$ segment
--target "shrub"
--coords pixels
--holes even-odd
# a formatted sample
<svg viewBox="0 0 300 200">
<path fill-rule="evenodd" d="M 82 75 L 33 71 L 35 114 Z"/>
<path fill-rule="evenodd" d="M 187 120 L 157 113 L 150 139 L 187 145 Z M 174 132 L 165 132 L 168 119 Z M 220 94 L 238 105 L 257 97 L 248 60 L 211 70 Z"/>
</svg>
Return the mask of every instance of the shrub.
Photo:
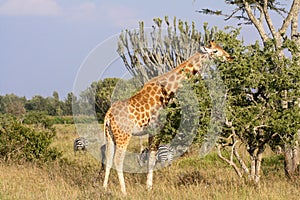
<svg viewBox="0 0 300 200">
<path fill-rule="evenodd" d="M 53 124 L 74 124 L 73 116 L 51 116 L 50 118 Z"/>
<path fill-rule="evenodd" d="M 92 123 L 96 121 L 96 118 L 93 116 L 87 116 L 81 115 L 79 116 L 74 116 L 76 117 L 70 116 L 48 116 L 49 121 L 50 119 L 51 124 L 63 124 L 86 123 Z"/>
<path fill-rule="evenodd" d="M 31 112 L 27 112 L 24 118 L 23 123 L 26 124 L 36 124 L 34 125 L 42 126 L 44 128 L 50 129 L 52 127 L 53 123 L 48 116 L 46 112 L 36 111 L 29 111 Z"/>
<path fill-rule="evenodd" d="M 61 152 L 54 148 L 49 148 L 55 135 L 54 129 L 40 128 L 35 128 L 21 124 L 17 119 L 11 116 L 5 115 L 0 115 L 0 159 L 5 161 L 30 162 L 36 161 L 43 162 L 52 161 L 56 159 L 61 156 Z"/>
</svg>

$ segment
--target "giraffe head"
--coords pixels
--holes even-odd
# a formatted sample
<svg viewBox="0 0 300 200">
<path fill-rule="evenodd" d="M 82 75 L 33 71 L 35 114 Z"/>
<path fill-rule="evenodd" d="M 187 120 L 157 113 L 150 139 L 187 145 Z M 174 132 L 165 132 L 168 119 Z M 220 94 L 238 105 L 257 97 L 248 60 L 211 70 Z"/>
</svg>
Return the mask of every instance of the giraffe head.
<svg viewBox="0 0 300 200">
<path fill-rule="evenodd" d="M 233 60 L 233 59 L 228 52 L 227 52 L 221 47 L 217 44 L 216 44 L 214 40 L 210 40 L 212 41 L 209 41 L 209 46 L 205 47 L 202 47 L 201 50 L 202 51 L 205 53 L 207 53 L 212 56 L 219 57 L 220 57 L 227 61 Z"/>
<path fill-rule="evenodd" d="M 183 71 L 187 72 L 187 74 L 197 75 L 200 73 L 202 73 L 202 62 L 210 58 L 218 57 L 227 61 L 232 60 L 232 58 L 229 53 L 228 53 L 213 41 L 209 41 L 209 46 L 205 47 L 205 46 L 200 47 L 200 53 L 197 53 L 195 54 L 187 60 L 186 61 L 186 62 L 182 64 L 184 66 L 184 70 Z"/>
</svg>

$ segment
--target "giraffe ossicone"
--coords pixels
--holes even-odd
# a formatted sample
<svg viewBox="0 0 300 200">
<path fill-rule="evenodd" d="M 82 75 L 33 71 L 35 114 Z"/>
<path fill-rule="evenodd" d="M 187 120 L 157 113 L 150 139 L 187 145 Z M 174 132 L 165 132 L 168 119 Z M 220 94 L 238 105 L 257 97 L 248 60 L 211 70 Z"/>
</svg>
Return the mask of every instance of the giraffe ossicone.
<svg viewBox="0 0 300 200">
<path fill-rule="evenodd" d="M 205 62 L 210 60 L 215 56 L 222 57 L 229 61 L 231 58 L 228 53 L 212 41 L 209 47 L 203 47 L 199 50 L 202 52 L 197 52 L 181 64 L 170 71 L 149 80 L 138 93 L 127 99 L 114 102 L 106 114 L 104 121 L 104 130 L 107 142 L 106 149 L 106 165 L 105 176 L 103 186 L 107 189 L 110 171 L 114 159 L 115 168 L 117 171 L 122 193 L 126 195 L 126 190 L 123 172 L 123 164 L 126 150 L 128 146 L 131 137 L 138 135 L 149 134 L 148 146 L 150 151 L 148 163 L 147 188 L 151 190 L 153 182 L 153 171 L 156 159 L 155 160 L 155 155 L 160 142 L 158 134 L 154 134 L 149 130 L 159 130 L 159 113 L 168 103 L 182 86 L 183 81 L 202 72 L 202 68 Z"/>
</svg>

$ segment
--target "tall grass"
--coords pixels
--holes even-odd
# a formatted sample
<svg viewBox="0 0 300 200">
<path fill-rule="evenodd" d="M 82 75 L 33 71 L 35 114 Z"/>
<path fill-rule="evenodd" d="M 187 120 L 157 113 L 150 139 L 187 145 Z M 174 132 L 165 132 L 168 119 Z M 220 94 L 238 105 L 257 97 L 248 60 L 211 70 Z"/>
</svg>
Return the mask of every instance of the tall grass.
<svg viewBox="0 0 300 200">
<path fill-rule="evenodd" d="M 218 159 L 215 152 L 211 153 L 203 159 L 199 159 L 197 148 L 192 148 L 189 154 L 175 161 L 170 167 L 159 170 L 154 173 L 154 186 L 152 191 L 145 191 L 146 174 L 137 174 L 125 173 L 125 179 L 128 193 L 128 197 L 122 197 L 116 172 L 112 170 L 109 182 L 109 191 L 104 191 L 102 187 L 104 172 L 99 172 L 100 163 L 95 158 L 88 154 L 80 153 L 74 156 L 73 147 L 73 141 L 77 136 L 74 127 L 70 125 L 60 125 L 57 128 L 57 137 L 53 145 L 63 151 L 64 155 L 62 159 L 44 166 L 37 166 L 33 164 L 16 165 L 0 163 L 0 199 L 223 199 L 295 199 L 299 199 L 300 191 L 300 180 L 291 181 L 285 178 L 281 158 L 268 153 L 265 157 L 263 162 L 264 174 L 261 179 L 261 183 L 259 187 L 255 186 L 243 179 L 239 179 L 236 175 L 233 169 Z"/>
</svg>

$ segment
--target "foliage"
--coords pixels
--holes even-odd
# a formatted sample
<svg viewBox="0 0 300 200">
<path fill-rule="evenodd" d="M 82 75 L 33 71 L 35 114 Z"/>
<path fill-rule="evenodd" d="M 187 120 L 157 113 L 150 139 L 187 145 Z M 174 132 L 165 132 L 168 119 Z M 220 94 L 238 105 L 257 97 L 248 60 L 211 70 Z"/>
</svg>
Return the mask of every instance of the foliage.
<svg viewBox="0 0 300 200">
<path fill-rule="evenodd" d="M 68 93 L 64 103 L 63 102 L 62 107 L 63 115 L 70 115 L 74 114 L 72 112 L 72 106 L 74 106 L 76 110 L 76 106 L 78 106 L 77 97 L 71 92 L 72 93 Z"/>
<path fill-rule="evenodd" d="M 288 140 L 283 139 L 287 137 L 296 135 L 297 129 L 299 129 L 299 107 L 295 105 L 299 96 L 299 69 L 294 61 L 288 58 L 281 60 L 276 59 L 276 51 L 272 47 L 272 43 L 262 48 L 257 43 L 253 45 L 245 46 L 238 42 L 231 39 L 226 36 L 221 34 L 217 40 L 224 41 L 235 44 L 234 62 L 224 63 L 218 67 L 221 73 L 225 84 L 227 88 L 227 102 L 230 106 L 228 108 L 228 119 L 235 128 L 237 134 L 241 134 L 240 138 L 246 142 L 251 149 L 270 142 L 274 143 L 274 137 L 279 139 L 282 142 L 290 142 L 297 139 L 293 137 Z M 284 101 L 288 102 L 288 106 L 283 108 L 282 104 Z"/>
<path fill-rule="evenodd" d="M 74 124 L 74 117 L 72 116 L 49 116 L 49 118 L 52 124 Z M 94 122 L 94 117 L 83 115 L 81 116 L 76 116 L 76 121 L 77 125 L 79 123 L 87 124 L 85 123 L 90 123 Z"/>
<path fill-rule="evenodd" d="M 176 146 L 177 150 L 185 152 L 192 142 L 197 143 L 202 143 L 204 138 L 207 132 L 210 120 L 211 110 L 212 106 L 210 96 L 205 94 L 209 93 L 204 81 L 198 78 L 197 78 L 185 83 L 176 96 L 176 99 L 173 99 L 164 110 L 165 114 L 165 122 L 163 127 L 161 131 L 162 137 L 162 143 L 170 143 L 172 140 L 172 145 Z M 198 82 L 195 84 L 192 82 Z"/>
<path fill-rule="evenodd" d="M 244 21 L 238 25 L 245 24 L 251 24 L 253 23 L 249 17 L 246 13 L 246 10 L 244 5 L 246 1 L 240 0 L 225 0 L 225 3 L 229 5 L 234 5 L 237 7 L 231 12 L 233 13 L 225 13 L 221 10 L 214 10 L 207 8 L 202 9 L 197 11 L 198 12 L 204 14 L 221 16 L 225 17 L 225 20 L 234 19 L 240 20 Z M 271 1 L 267 1 L 267 8 L 271 10 L 276 12 L 281 15 L 286 13 L 287 11 L 286 10 L 281 3 L 281 2 L 273 0 L 269 0 Z M 249 0 L 251 1 L 247 1 L 250 6 L 257 10 L 261 9 L 264 5 L 263 1 L 257 1 Z"/>
<path fill-rule="evenodd" d="M 268 144 L 274 149 L 277 145 L 293 145 L 298 139 L 297 132 L 300 128 L 299 119 L 300 121 L 300 115 L 298 103 L 299 94 L 299 76 L 300 72 L 295 59 L 284 58 L 278 59 L 278 54 L 272 41 L 267 42 L 263 48 L 257 43 L 251 45 L 245 46 L 234 38 L 230 38 L 225 34 L 216 35 L 216 40 L 222 41 L 226 45 L 235 45 L 233 55 L 234 61 L 226 63 L 221 63 L 218 67 L 227 89 L 227 115 L 226 124 L 222 136 L 231 138 L 232 151 L 235 151 L 234 144 L 239 141 L 246 145 L 252 163 L 255 170 L 253 178 L 258 181 L 260 168 L 261 156 Z"/>
<path fill-rule="evenodd" d="M 49 117 L 48 116 L 46 112 L 36 111 L 30 111 L 25 114 L 23 122 L 24 124 L 28 124 L 40 126 L 47 129 L 51 129 L 53 124 Z"/>
<path fill-rule="evenodd" d="M 45 98 L 39 95 L 34 96 L 33 98 L 29 100 L 25 103 L 25 107 L 27 111 L 43 111 L 50 115 L 57 115 L 61 114 L 61 111 L 59 99 L 56 98 L 58 98 L 57 93 L 54 92 L 54 97 L 49 97 Z"/>
<path fill-rule="evenodd" d="M 260 36 L 264 46 L 263 51 L 259 49 L 252 49 L 257 52 L 249 55 L 259 59 L 259 63 L 251 62 L 257 66 L 263 65 L 262 69 L 254 70 L 260 74 L 251 73 L 255 79 L 257 77 L 262 86 L 255 86 L 247 90 L 259 89 L 255 92 L 251 92 L 250 97 L 256 102 L 258 101 L 252 97 L 261 97 L 257 106 L 251 105 L 252 109 L 256 109 L 260 116 L 248 119 L 258 122 L 260 126 L 253 124 L 254 128 L 255 137 L 258 132 L 267 132 L 275 138 L 268 138 L 272 146 L 279 144 L 283 150 L 285 157 L 285 163 L 286 175 L 291 178 L 295 175 L 299 174 L 299 150 L 300 148 L 298 139 L 299 135 L 299 91 L 299 79 L 300 49 L 299 24 L 300 0 L 294 0 L 287 4 L 283 4 L 279 1 L 273 0 L 256 1 L 240 0 L 225 0 L 226 5 L 227 4 L 236 8 L 228 14 L 224 14 L 223 11 L 218 11 L 210 9 L 202 9 L 200 13 L 225 16 L 225 20 L 234 18 L 244 20 L 245 24 L 252 24 L 256 29 Z M 259 149 L 263 152 L 264 144 L 268 140 L 262 139 Z M 260 133 L 260 138 L 265 138 L 263 133 Z M 265 76 L 265 81 L 262 81 L 261 75 Z M 259 53 L 263 59 L 258 58 Z M 277 112 L 272 112 L 271 107 Z M 261 121 L 264 116 L 265 122 Z M 255 144 L 256 148 L 260 145 Z M 250 92 L 244 92 L 248 95 Z M 259 127 L 259 131 L 255 130 Z M 261 96 L 262 94 L 267 96 Z"/>
<path fill-rule="evenodd" d="M 116 84 L 112 94 L 111 97 L 111 101 L 112 103 L 116 101 L 121 100 L 127 99 L 134 95 L 141 87 L 141 83 L 139 81 L 136 77 L 134 77 L 128 80 L 120 79 L 119 79 Z"/>
<path fill-rule="evenodd" d="M 53 116 L 72 115 L 72 106 L 76 109 L 78 108 L 79 104 L 76 97 L 72 92 L 67 94 L 67 98 L 63 101 L 59 99 L 59 94 L 55 91 L 53 93 L 53 97 L 43 97 L 39 95 L 34 96 L 29 100 L 24 97 L 19 97 L 14 94 L 7 94 L 3 96 L 0 96 L 0 113 L 5 114 L 12 114 L 21 118 L 22 118 L 25 113 L 33 111 L 36 112 L 43 112 L 49 115 Z"/>
<path fill-rule="evenodd" d="M 80 101 L 82 105 L 86 105 L 86 106 L 90 105 L 94 106 L 94 110 L 90 108 L 88 109 L 90 109 L 96 113 L 98 121 L 103 121 L 106 112 L 109 108 L 111 104 L 111 96 L 117 83 L 119 79 L 115 78 L 107 78 L 103 80 L 99 80 L 98 82 L 93 82 L 89 88 L 88 88 L 80 94 L 81 98 Z M 81 111 L 77 114 L 84 114 L 84 109 L 83 107 L 78 109 Z"/>
<path fill-rule="evenodd" d="M 14 94 L 6 94 L 8 95 L 2 96 L 0 98 L 0 113 L 5 114 L 3 113 L 12 114 L 18 116 L 22 116 L 25 112 L 24 103 L 25 105 L 26 99 L 25 97 L 19 97 Z"/>
<path fill-rule="evenodd" d="M 9 161 L 24 162 L 26 161 L 31 162 L 43 162 L 52 161 L 60 157 L 61 153 L 54 148 L 50 148 L 51 143 L 55 135 L 54 129 L 42 128 L 35 128 L 21 124 L 17 119 L 11 116 L 7 115 L 0 115 L 0 158 L 5 161 Z"/>
</svg>

